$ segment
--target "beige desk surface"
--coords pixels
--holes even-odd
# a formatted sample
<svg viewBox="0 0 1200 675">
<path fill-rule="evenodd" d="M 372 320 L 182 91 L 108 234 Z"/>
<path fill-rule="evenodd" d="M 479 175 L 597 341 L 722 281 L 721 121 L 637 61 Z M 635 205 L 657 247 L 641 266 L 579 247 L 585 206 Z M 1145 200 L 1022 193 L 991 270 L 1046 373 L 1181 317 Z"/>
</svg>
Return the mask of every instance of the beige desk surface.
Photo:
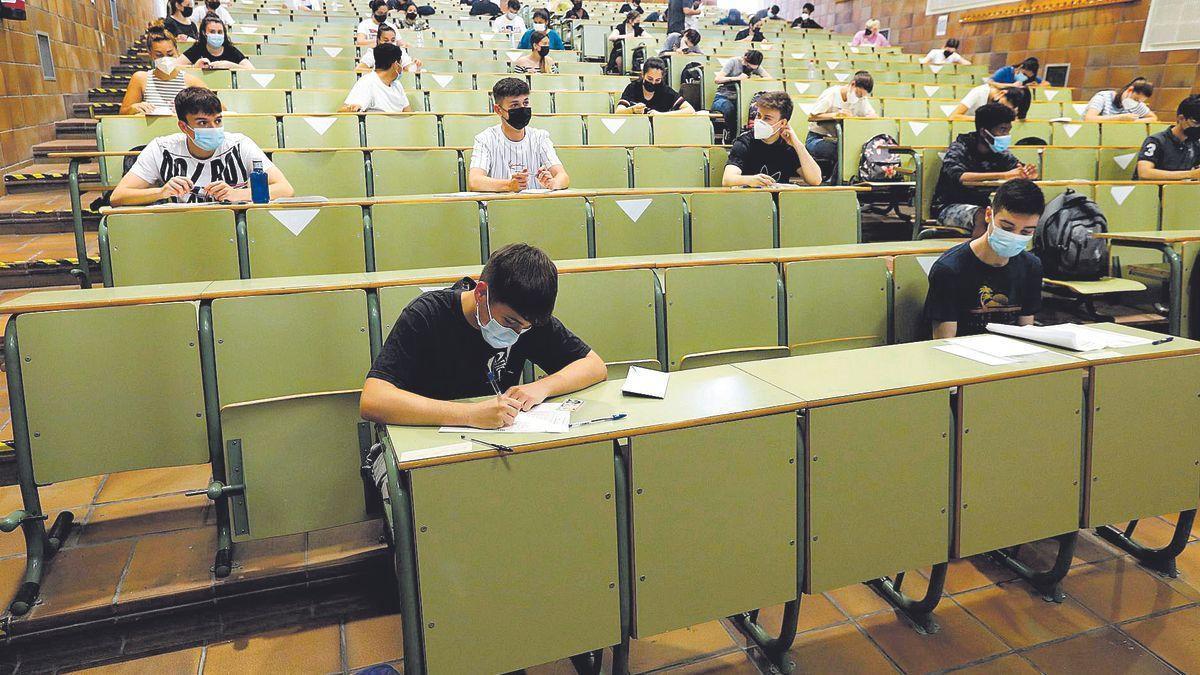
<svg viewBox="0 0 1200 675">
<path fill-rule="evenodd" d="M 1187 242 L 1200 240 L 1200 230 L 1187 230 L 1157 231 L 1112 232 L 1096 234 L 1097 238 L 1110 239 L 1116 241 L 1134 241 L 1162 243 L 1166 244 Z"/>
<path fill-rule="evenodd" d="M 101 306 L 117 306 L 178 301 L 198 301 L 205 290 L 214 282 L 196 282 L 103 288 L 45 291 L 30 293 L 0 304 L 0 312 L 12 314 L 54 310 L 62 310 Z"/>
<path fill-rule="evenodd" d="M 1170 341 L 1157 345 L 1144 345 L 1103 350 L 1099 353 L 1115 353 L 1114 355 L 1098 358 L 1093 355 L 1080 356 L 1079 352 L 1047 346 L 1046 347 L 1060 353 L 1077 356 L 1084 359 L 1091 365 L 1101 365 L 1111 363 L 1175 356 L 1180 356 L 1200 353 L 1200 341 L 1145 330 L 1113 323 L 1090 324 L 1091 327 L 1128 335 L 1142 337 L 1152 340 L 1160 340 L 1170 337 Z"/>
</svg>

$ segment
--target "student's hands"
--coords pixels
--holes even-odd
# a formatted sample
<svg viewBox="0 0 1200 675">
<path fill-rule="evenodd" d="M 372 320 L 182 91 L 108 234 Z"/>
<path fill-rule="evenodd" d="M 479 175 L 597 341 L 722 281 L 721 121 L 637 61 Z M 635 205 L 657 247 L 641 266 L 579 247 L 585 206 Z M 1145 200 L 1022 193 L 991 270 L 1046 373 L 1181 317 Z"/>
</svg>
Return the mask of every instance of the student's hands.
<svg viewBox="0 0 1200 675">
<path fill-rule="evenodd" d="M 156 106 L 148 102 L 134 103 L 132 107 L 135 113 L 142 114 L 150 114 L 155 110 Z"/>
<path fill-rule="evenodd" d="M 509 191 L 517 192 L 528 188 L 529 181 L 529 174 L 527 169 L 511 174 L 509 186 Z"/>
<path fill-rule="evenodd" d="M 643 103 L 637 103 L 629 108 L 633 113 L 640 114 L 644 114 L 646 111 L 646 105 Z"/>
<path fill-rule="evenodd" d="M 553 178 L 553 174 L 549 168 L 550 167 L 543 167 L 538 169 L 537 174 L 537 179 L 543 187 L 549 187 Z"/>
<path fill-rule="evenodd" d="M 468 404 L 468 426 L 481 429 L 495 429 L 510 426 L 521 408 L 521 404 L 510 396 L 503 395 L 489 398 L 479 402 Z"/>
<path fill-rule="evenodd" d="M 1188 171 L 1188 179 L 1195 180 L 1200 179 L 1200 167 Z"/>
<path fill-rule="evenodd" d="M 1019 177 L 1034 180 L 1038 178 L 1038 171 L 1036 166 L 1032 164 L 1023 164 L 1017 168 L 1022 172 Z"/>
<path fill-rule="evenodd" d="M 201 58 L 193 64 L 195 67 L 203 69 L 209 68 L 211 67 L 211 63 L 210 59 L 206 58 Z"/>
<path fill-rule="evenodd" d="M 798 137 L 795 132 L 790 126 L 790 122 L 788 120 L 784 120 L 780 129 L 780 138 L 791 146 L 796 146 L 799 141 Z"/>
<path fill-rule="evenodd" d="M 743 72 L 733 78 L 737 80 L 742 81 L 750 79 L 750 75 L 747 74 Z"/>
<path fill-rule="evenodd" d="M 1011 180 L 1025 177 L 1024 165 L 1019 165 L 1019 166 L 1003 173 L 1004 180 Z"/>
<path fill-rule="evenodd" d="M 547 397 L 547 393 L 542 390 L 538 382 L 529 384 L 513 386 L 506 391 L 504 396 L 513 400 L 520 404 L 520 411 L 528 411 L 533 407 L 543 402 Z"/>
<path fill-rule="evenodd" d="M 159 199 L 168 199 L 189 194 L 193 188 L 193 183 L 185 177 L 181 176 L 176 176 L 168 181 L 160 188 L 159 195 Z"/>
<path fill-rule="evenodd" d="M 770 175 L 760 173 L 759 174 L 748 176 L 749 181 L 748 185 L 752 187 L 769 187 L 775 185 L 775 180 Z"/>
<path fill-rule="evenodd" d="M 249 201 L 251 197 L 249 188 L 235 188 L 224 182 L 217 182 L 208 185 L 204 188 L 204 192 L 211 197 L 219 201 L 226 202 Z"/>
<path fill-rule="evenodd" d="M 355 104 L 348 104 L 343 107 L 342 111 L 345 112 L 354 112 L 352 113 L 362 112 L 362 106 Z"/>
</svg>

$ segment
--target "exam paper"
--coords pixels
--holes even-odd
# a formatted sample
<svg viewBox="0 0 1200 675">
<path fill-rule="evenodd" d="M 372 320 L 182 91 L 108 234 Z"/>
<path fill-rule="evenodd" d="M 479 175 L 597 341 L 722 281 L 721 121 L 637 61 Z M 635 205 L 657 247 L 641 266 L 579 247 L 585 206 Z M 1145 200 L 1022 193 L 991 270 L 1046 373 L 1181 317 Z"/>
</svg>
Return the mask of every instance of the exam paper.
<svg viewBox="0 0 1200 675">
<path fill-rule="evenodd" d="M 570 412 L 563 409 L 563 403 L 544 403 L 533 407 L 530 411 L 518 413 L 513 424 L 505 428 L 484 430 L 468 427 L 439 427 L 439 433 L 477 434 L 482 432 L 491 433 L 563 433 L 569 431 L 570 419 Z"/>
<path fill-rule="evenodd" d="M 1005 365 L 1013 363 L 1012 359 L 996 357 L 970 348 L 956 343 L 951 343 L 934 347 L 938 350 L 988 365 Z"/>
<path fill-rule="evenodd" d="M 986 328 L 992 332 L 1057 346 L 1081 352 L 1151 344 L 1151 340 L 1135 336 L 1125 335 L 1102 329 L 1072 324 L 1062 324 L 1050 326 L 1013 326 L 989 323 Z"/>
<path fill-rule="evenodd" d="M 1046 352 L 1045 348 L 998 335 L 980 334 L 971 336 L 962 337 L 952 339 L 958 344 L 994 357 L 1005 358 L 1021 357 Z"/>
</svg>

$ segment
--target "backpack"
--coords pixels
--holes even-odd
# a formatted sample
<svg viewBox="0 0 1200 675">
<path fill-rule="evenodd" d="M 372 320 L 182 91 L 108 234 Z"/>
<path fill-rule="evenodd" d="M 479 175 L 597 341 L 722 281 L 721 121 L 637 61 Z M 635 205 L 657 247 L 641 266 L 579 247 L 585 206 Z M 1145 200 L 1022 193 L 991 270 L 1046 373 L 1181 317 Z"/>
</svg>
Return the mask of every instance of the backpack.
<svg viewBox="0 0 1200 675">
<path fill-rule="evenodd" d="M 704 104 L 702 100 L 703 78 L 703 69 L 699 63 L 692 62 L 687 64 L 681 72 L 681 81 L 679 93 L 696 110 L 704 110 Z"/>
<path fill-rule="evenodd" d="M 898 180 L 900 176 L 899 170 L 901 162 L 900 156 L 885 147 L 898 145 L 897 140 L 888 134 L 878 134 L 869 139 L 862 147 L 860 165 L 855 182 L 877 182 Z"/>
<path fill-rule="evenodd" d="M 1041 259 L 1044 277 L 1067 280 L 1098 280 L 1107 273 L 1109 260 L 1108 242 L 1092 235 L 1107 232 L 1107 220 L 1096 204 L 1086 196 L 1069 189 L 1049 202 L 1038 224 L 1034 239 L 1034 253 Z"/>
</svg>

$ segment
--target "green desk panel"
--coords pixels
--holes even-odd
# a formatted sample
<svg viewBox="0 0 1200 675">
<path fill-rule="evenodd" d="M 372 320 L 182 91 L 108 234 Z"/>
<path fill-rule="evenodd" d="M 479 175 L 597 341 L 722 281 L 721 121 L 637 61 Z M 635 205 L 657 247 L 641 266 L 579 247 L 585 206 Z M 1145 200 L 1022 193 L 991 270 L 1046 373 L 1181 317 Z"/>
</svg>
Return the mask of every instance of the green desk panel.
<svg viewBox="0 0 1200 675">
<path fill-rule="evenodd" d="M 1080 494 L 1079 482 L 1083 450 L 1081 412 L 1083 397 L 1083 371 L 1073 370 L 964 386 L 962 391 L 963 419 L 960 459 L 961 496 L 957 508 L 958 528 L 955 556 L 963 557 L 1071 532 L 1079 528 Z M 1022 410 L 1019 423 L 1005 411 Z"/>
<path fill-rule="evenodd" d="M 427 666 L 430 673 L 497 673 L 553 661 L 620 642 L 614 459 L 612 443 L 595 443 L 517 456 L 466 462 L 415 470 L 411 473 L 417 558 Z"/>
<path fill-rule="evenodd" d="M 654 434 L 632 439 L 633 560 L 635 599 L 635 637 L 640 638 L 795 599 L 798 595 L 796 545 L 797 531 L 796 480 L 797 427 L 795 414 L 789 413 Z"/>
<path fill-rule="evenodd" d="M 1193 427 L 1200 416 L 1200 355 L 1098 365 L 1094 370 L 1093 429 L 1089 483 L 1090 497 L 1086 526 L 1095 527 L 1195 508 L 1200 498 L 1200 442 Z"/>
<path fill-rule="evenodd" d="M 812 409 L 809 414 L 809 440 L 804 459 L 807 476 L 808 550 L 807 593 L 817 593 L 948 560 L 949 549 L 948 507 L 950 500 L 950 407 L 948 390 L 943 389 Z"/>
</svg>

